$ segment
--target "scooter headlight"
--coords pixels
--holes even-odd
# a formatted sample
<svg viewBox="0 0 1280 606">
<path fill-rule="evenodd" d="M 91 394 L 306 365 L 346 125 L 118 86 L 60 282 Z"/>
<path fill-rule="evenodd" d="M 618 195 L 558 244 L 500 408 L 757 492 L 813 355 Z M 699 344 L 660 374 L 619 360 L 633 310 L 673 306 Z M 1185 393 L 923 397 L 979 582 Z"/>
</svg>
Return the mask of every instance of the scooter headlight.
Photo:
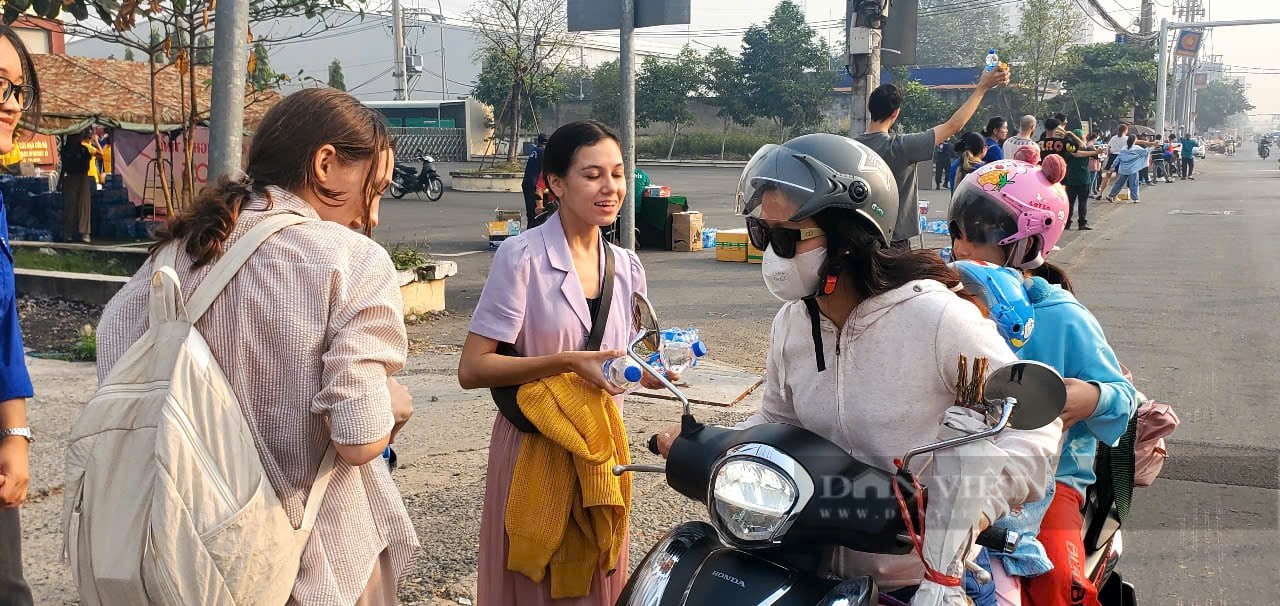
<svg viewBox="0 0 1280 606">
<path fill-rule="evenodd" d="M 747 542 L 768 541 L 780 535 L 799 501 L 799 489 L 794 479 L 768 463 L 753 457 L 731 458 L 719 466 L 712 480 L 712 520 L 724 532 L 741 541 Z"/>
</svg>

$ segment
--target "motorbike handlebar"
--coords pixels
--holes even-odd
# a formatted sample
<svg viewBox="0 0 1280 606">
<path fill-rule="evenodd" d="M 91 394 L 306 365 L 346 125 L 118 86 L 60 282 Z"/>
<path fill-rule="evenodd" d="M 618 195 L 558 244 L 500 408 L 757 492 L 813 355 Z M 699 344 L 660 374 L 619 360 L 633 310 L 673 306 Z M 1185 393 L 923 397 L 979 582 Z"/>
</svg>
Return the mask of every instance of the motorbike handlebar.
<svg viewBox="0 0 1280 606">
<path fill-rule="evenodd" d="M 649 439 L 647 445 L 650 452 L 656 455 L 660 455 L 661 454 L 658 448 L 658 435 L 654 433 Z"/>
</svg>

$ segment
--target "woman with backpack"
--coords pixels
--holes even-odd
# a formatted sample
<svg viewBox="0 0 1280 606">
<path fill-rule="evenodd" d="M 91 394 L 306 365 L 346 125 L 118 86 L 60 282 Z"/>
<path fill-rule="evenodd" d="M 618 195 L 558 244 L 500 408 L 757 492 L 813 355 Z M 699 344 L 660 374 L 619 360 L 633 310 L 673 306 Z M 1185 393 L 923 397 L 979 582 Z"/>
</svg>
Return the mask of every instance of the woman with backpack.
<svg viewBox="0 0 1280 606">
<path fill-rule="evenodd" d="M 1059 184 L 1067 169 L 1061 159 L 1049 154 L 1042 169 L 1011 160 L 987 164 L 957 186 L 948 212 L 954 258 L 978 260 L 1021 270 L 1028 279 L 1027 291 L 1035 313 L 1034 338 L 1019 351 L 1019 357 L 1052 365 L 1067 381 L 1067 404 L 1062 414 L 1065 436 L 1054 482 L 1049 488 L 1050 497 L 1024 506 L 1019 513 L 996 521 L 994 526 L 1024 532 L 1014 554 L 992 554 L 1000 604 L 1057 605 L 1098 603 L 1096 590 L 1085 574 L 1081 511 L 1087 488 L 1095 482 L 1094 457 L 1100 442 L 1114 447 L 1124 434 L 1136 407 L 1134 386 L 1124 378 L 1121 367 L 1097 320 L 1073 295 L 1071 283 L 1065 272 L 1044 260 L 1060 239 L 1066 225 L 1068 199 Z"/>
<path fill-rule="evenodd" d="M 396 272 L 386 250 L 368 236 L 379 220 L 379 200 L 392 179 L 392 142 L 381 116 L 349 95 L 331 88 L 310 88 L 289 95 L 267 112 L 252 140 L 243 173 L 210 185 L 160 233 L 147 262 L 108 304 L 99 325 L 97 367 L 100 384 L 113 384 L 117 367 L 128 369 L 136 357 L 134 343 L 156 338 L 150 328 L 154 292 L 170 297 L 163 284 L 180 281 L 180 296 L 196 318 L 192 320 L 235 397 L 270 485 L 281 506 L 248 521 L 236 517 L 227 525 L 247 524 L 241 539 L 254 541 L 282 507 L 292 529 L 315 524 L 302 549 L 296 578 L 283 580 L 290 604 L 331 606 L 335 604 L 396 605 L 397 583 L 420 547 L 400 494 L 380 456 L 413 412 L 411 396 L 391 377 L 405 365 L 407 344 Z M 194 293 L 207 297 L 201 283 L 219 281 L 218 262 L 244 253 L 239 241 L 261 241 L 199 317 Z M 229 562 L 215 576 L 169 579 L 172 584 L 226 582 Z M 264 240 L 258 226 L 287 225 Z M 101 478 L 88 476 L 82 489 L 88 494 Z M 148 538 L 161 548 L 171 543 L 148 532 Z M 258 563 L 238 561 L 234 572 Z M 128 537 L 122 551 L 143 537 Z"/>
</svg>

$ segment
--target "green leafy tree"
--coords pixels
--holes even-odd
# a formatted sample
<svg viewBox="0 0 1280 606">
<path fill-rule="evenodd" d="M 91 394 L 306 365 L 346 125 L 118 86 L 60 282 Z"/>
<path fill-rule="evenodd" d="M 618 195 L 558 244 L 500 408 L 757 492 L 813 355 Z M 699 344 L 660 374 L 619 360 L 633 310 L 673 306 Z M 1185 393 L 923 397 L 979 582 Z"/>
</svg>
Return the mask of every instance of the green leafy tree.
<svg viewBox="0 0 1280 606">
<path fill-rule="evenodd" d="M 671 159 L 681 127 L 692 119 L 689 103 L 690 98 L 701 91 L 705 68 L 701 56 L 686 44 L 674 60 L 663 60 L 650 56 L 644 58 L 641 71 L 637 78 L 637 90 L 644 92 L 637 98 L 637 125 L 643 127 L 655 122 L 663 122 L 671 125 L 672 139 L 666 158 Z"/>
<path fill-rule="evenodd" d="M 616 128 L 620 125 L 621 106 L 620 79 L 620 68 L 618 60 L 612 60 L 598 65 L 593 72 L 591 90 L 591 114 L 592 118 Z"/>
<path fill-rule="evenodd" d="M 805 21 L 803 10 L 792 0 L 781 0 L 765 25 L 752 25 L 743 37 L 744 48 L 741 61 L 744 74 L 744 91 L 747 105 L 754 115 L 774 120 L 778 127 L 780 141 L 785 139 L 789 129 L 801 129 L 814 126 L 822 120 L 824 108 L 829 105 L 832 76 L 829 70 L 830 54 L 824 42 Z"/>
<path fill-rule="evenodd" d="M 566 89 L 566 99 L 586 100 L 590 98 L 593 84 L 592 79 L 593 71 L 584 65 L 575 65 L 564 68 L 557 77 Z"/>
<path fill-rule="evenodd" d="M 1248 100 L 1246 83 L 1237 79 L 1225 79 L 1212 82 L 1196 96 L 1196 127 L 1201 130 L 1225 126 L 1230 118 L 1256 108 Z"/>
<path fill-rule="evenodd" d="M 123 60 L 131 62 L 136 61 L 134 53 L 132 48 L 126 48 L 123 56 Z"/>
<path fill-rule="evenodd" d="M 988 49 L 1007 37 L 1005 12 L 998 9 L 970 9 L 952 0 L 921 0 L 919 7 L 917 50 L 917 64 L 956 67 L 981 65 Z"/>
<path fill-rule="evenodd" d="M 513 128 L 517 114 L 521 123 L 540 123 L 540 115 L 545 110 L 564 99 L 568 91 L 567 87 L 555 74 L 545 71 L 526 74 L 518 99 L 511 94 L 515 79 L 510 62 L 502 60 L 495 51 L 485 56 L 472 96 L 495 109 L 495 125 L 502 130 Z M 523 104 L 516 113 L 515 101 Z"/>
<path fill-rule="evenodd" d="M 1157 65 L 1151 48 L 1135 45 L 1124 45 L 1111 42 L 1070 47 L 1058 78 L 1069 92 L 1073 108 L 1078 105 L 1081 119 L 1090 118 L 1096 121 L 1115 121 L 1133 114 L 1140 124 L 1153 109 L 1156 90 Z"/>
<path fill-rule="evenodd" d="M 553 90 L 564 90 L 555 77 L 565 64 L 567 49 L 573 44 L 574 36 L 566 31 L 566 3 L 561 0 L 475 0 L 467 13 L 474 32 L 483 43 L 477 55 L 483 65 L 488 64 L 495 77 L 510 74 L 508 92 L 502 105 L 511 109 L 504 113 L 509 121 L 501 122 L 509 128 L 507 162 L 515 163 L 518 137 L 527 106 L 533 110 L 546 100 L 538 97 L 540 90 L 545 96 Z"/>
<path fill-rule="evenodd" d="M 346 91 L 345 77 L 339 59 L 335 58 L 331 62 L 328 69 L 328 86 L 342 91 Z"/>
<path fill-rule="evenodd" d="M 718 108 L 717 115 L 721 120 L 722 125 L 720 157 L 723 161 L 730 127 L 734 124 L 749 126 L 754 123 L 754 117 L 744 98 L 745 84 L 741 62 L 738 57 L 733 56 L 723 47 L 716 47 L 710 51 L 705 59 L 706 69 L 706 87 L 712 96 L 707 102 Z"/>
<path fill-rule="evenodd" d="M 197 39 L 196 47 L 193 54 L 195 65 L 212 65 L 213 61 L 213 42 L 207 34 L 201 34 Z"/>
<path fill-rule="evenodd" d="M 904 67 L 895 67 L 890 69 L 894 78 L 893 82 L 902 89 L 904 98 L 900 118 L 894 126 L 904 132 L 922 132 L 948 120 L 954 109 L 919 81 L 911 79 L 908 68 Z"/>
<path fill-rule="evenodd" d="M 153 25 L 150 32 L 150 49 L 157 49 L 154 55 L 156 63 L 169 63 L 169 54 L 164 48 L 165 39 Z"/>
<path fill-rule="evenodd" d="M 269 61 L 269 52 L 264 42 L 256 42 L 252 49 L 252 57 L 250 63 L 249 80 L 254 90 L 262 91 L 278 87 L 286 77 L 273 71 Z"/>
<path fill-rule="evenodd" d="M 1018 27 L 1006 45 L 1010 52 L 1001 56 L 1002 60 L 1013 65 L 1011 87 L 1020 91 L 1024 107 L 1018 108 L 1028 113 L 1041 116 L 1045 111 L 1045 98 L 1051 93 L 1050 85 L 1060 74 L 1061 68 L 1067 60 L 1067 50 L 1076 34 L 1084 25 L 1084 17 L 1074 3 L 1057 0 L 1027 0 L 1021 7 Z"/>
</svg>

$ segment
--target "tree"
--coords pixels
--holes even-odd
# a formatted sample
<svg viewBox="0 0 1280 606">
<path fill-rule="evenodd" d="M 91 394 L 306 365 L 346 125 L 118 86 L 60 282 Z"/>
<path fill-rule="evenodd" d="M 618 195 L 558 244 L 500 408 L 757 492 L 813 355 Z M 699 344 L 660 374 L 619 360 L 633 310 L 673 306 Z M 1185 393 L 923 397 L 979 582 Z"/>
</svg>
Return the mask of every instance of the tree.
<svg viewBox="0 0 1280 606">
<path fill-rule="evenodd" d="M 196 46 L 194 50 L 194 60 L 196 65 L 212 65 L 213 61 L 213 43 L 207 34 L 202 34 L 198 37 Z"/>
<path fill-rule="evenodd" d="M 516 114 L 511 93 L 515 81 L 510 62 L 505 61 L 494 52 L 485 57 L 472 94 L 476 99 L 489 105 L 495 109 L 495 127 L 500 131 L 506 131 L 520 123 L 540 123 L 540 116 L 542 112 L 565 98 L 568 90 L 563 81 L 554 74 L 543 71 L 526 74 L 520 97 L 519 123 L 515 121 Z"/>
<path fill-rule="evenodd" d="M 1248 100 L 1246 83 L 1237 79 L 1225 79 L 1212 82 L 1196 95 L 1196 126 L 1201 130 L 1225 126 L 1230 118 L 1256 108 Z"/>
<path fill-rule="evenodd" d="M 637 79 L 637 90 L 644 92 L 637 98 L 637 125 L 642 127 L 654 122 L 665 122 L 672 126 L 672 138 L 666 159 L 671 159 L 681 126 L 691 120 L 693 116 L 689 109 L 689 98 L 698 93 L 702 87 L 704 67 L 701 56 L 686 44 L 674 60 L 663 60 L 650 56 L 644 58 L 641 71 Z"/>
<path fill-rule="evenodd" d="M 1101 43 L 1071 47 L 1068 51 L 1059 78 L 1069 93 L 1074 105 L 1078 105 L 1081 119 L 1090 118 L 1096 121 L 1117 121 L 1132 114 L 1139 124 L 1153 110 L 1158 66 L 1153 57 L 1153 50 L 1148 47 L 1110 43 Z"/>
<path fill-rule="evenodd" d="M 127 61 L 132 62 L 136 61 L 134 53 L 132 48 L 126 48 L 123 56 L 123 60 Z"/>
<path fill-rule="evenodd" d="M 334 58 L 329 66 L 328 77 L 328 86 L 341 91 L 346 91 L 345 79 L 339 59 Z"/>
<path fill-rule="evenodd" d="M 597 66 L 592 75 L 591 96 L 591 113 L 592 118 L 616 128 L 620 126 L 621 105 L 620 94 L 620 68 L 618 60 L 611 60 Z"/>
<path fill-rule="evenodd" d="M 911 79 L 908 68 L 904 66 L 889 69 L 894 77 L 893 82 L 902 88 L 904 98 L 900 118 L 895 126 L 905 132 L 922 132 L 948 120 L 954 109 L 951 107 L 919 81 Z"/>
<path fill-rule="evenodd" d="M 467 14 L 483 44 L 478 52 L 482 61 L 490 59 L 497 63 L 492 71 L 511 73 L 507 101 L 493 107 L 512 107 L 509 133 L 508 162 L 515 163 L 521 121 L 532 85 L 535 89 L 548 74 L 552 80 L 563 66 L 567 49 L 575 39 L 566 30 L 566 3 L 561 0 L 477 0 Z"/>
<path fill-rule="evenodd" d="M 269 61 L 269 52 L 265 44 L 260 41 L 255 43 L 252 49 L 250 58 L 248 79 L 254 90 L 263 91 L 278 87 L 286 77 L 273 71 Z"/>
<path fill-rule="evenodd" d="M 987 50 L 1006 37 L 1006 20 L 1004 11 L 999 9 L 973 9 L 957 4 L 952 0 L 921 0 L 919 7 L 917 53 L 917 64 L 956 67 L 981 65 Z"/>
<path fill-rule="evenodd" d="M 150 40 L 151 56 L 153 56 L 156 63 L 168 63 L 170 59 L 165 43 L 167 39 L 161 36 L 160 32 L 153 25 L 150 34 Z"/>
<path fill-rule="evenodd" d="M 740 59 L 732 55 L 723 47 L 716 47 L 710 51 L 705 59 L 706 70 L 705 74 L 707 91 L 713 96 L 707 102 L 718 108 L 717 116 L 722 120 L 722 140 L 720 159 L 724 159 L 728 133 L 731 125 L 750 126 L 755 120 L 744 98 L 745 83 Z"/>
<path fill-rule="evenodd" d="M 1056 0 L 1027 0 L 1021 7 L 1018 27 L 1007 45 L 1010 50 L 1009 56 L 1001 56 L 1002 60 L 1015 65 L 1012 87 L 1021 91 L 1027 101 L 1023 109 L 1027 113 L 1038 115 L 1045 111 L 1044 101 L 1050 92 L 1050 85 L 1058 75 L 1067 55 L 1067 49 L 1076 33 L 1083 27 L 1084 18 L 1075 4 Z"/>
<path fill-rule="evenodd" d="M 821 122 L 824 107 L 829 106 L 832 75 L 828 69 L 830 54 L 823 40 L 805 23 L 803 11 L 793 0 L 781 0 L 765 25 L 752 25 L 743 37 L 744 48 L 741 60 L 745 83 L 744 91 L 747 105 L 754 115 L 774 120 L 778 127 L 780 141 L 785 139 L 789 128 L 806 128 Z"/>
</svg>

